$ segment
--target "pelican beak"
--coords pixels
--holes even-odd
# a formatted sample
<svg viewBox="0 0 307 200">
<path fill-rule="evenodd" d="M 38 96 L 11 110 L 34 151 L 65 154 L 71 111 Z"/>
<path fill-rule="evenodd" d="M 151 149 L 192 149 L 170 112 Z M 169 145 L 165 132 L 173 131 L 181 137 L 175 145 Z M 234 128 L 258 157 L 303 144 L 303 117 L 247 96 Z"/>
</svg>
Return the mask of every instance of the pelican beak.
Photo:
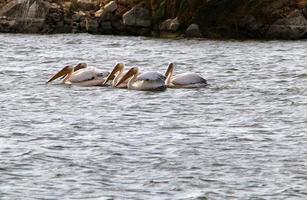
<svg viewBox="0 0 307 200">
<path fill-rule="evenodd" d="M 138 69 L 134 67 L 130 69 L 129 70 L 118 82 L 115 86 L 116 87 L 120 85 L 121 84 L 134 75 L 138 73 Z"/>
<path fill-rule="evenodd" d="M 115 78 L 115 74 L 120 71 L 124 69 L 124 64 L 120 63 L 118 63 L 113 69 L 112 71 L 104 82 L 103 85 L 104 85 L 109 81 L 114 79 Z"/>
<path fill-rule="evenodd" d="M 60 77 L 64 77 L 71 72 L 71 66 L 67 66 L 65 67 L 57 73 L 51 78 L 47 81 L 47 84 L 54 80 L 58 79 Z"/>
<path fill-rule="evenodd" d="M 166 73 L 165 72 L 165 77 L 169 77 L 167 76 L 172 73 L 174 69 L 174 64 L 173 63 L 169 63 Z"/>
</svg>

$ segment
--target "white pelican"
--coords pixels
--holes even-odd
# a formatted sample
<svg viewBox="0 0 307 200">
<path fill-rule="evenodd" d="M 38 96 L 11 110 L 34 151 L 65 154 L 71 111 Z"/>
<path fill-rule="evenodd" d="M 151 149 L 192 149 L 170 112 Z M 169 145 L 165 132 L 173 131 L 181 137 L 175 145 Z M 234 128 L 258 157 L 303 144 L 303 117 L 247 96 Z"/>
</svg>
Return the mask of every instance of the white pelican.
<svg viewBox="0 0 307 200">
<path fill-rule="evenodd" d="M 121 78 L 128 72 L 126 71 L 124 71 L 124 64 L 122 63 L 117 63 L 110 74 L 109 75 L 106 79 L 104 83 L 102 84 L 106 84 L 110 81 L 112 81 L 111 83 L 112 87 L 123 88 L 127 88 L 128 79 L 119 85 L 117 87 L 116 85 Z"/>
<path fill-rule="evenodd" d="M 173 76 L 174 67 L 175 67 L 173 63 L 170 63 L 167 70 L 165 74 L 166 78 L 166 79 L 165 83 L 167 87 L 174 88 L 196 88 L 205 87 L 208 85 L 206 79 L 195 73 L 190 73 L 192 72 L 180 74 Z"/>
<path fill-rule="evenodd" d="M 119 85 L 123 83 L 127 80 L 129 80 L 127 86 L 128 89 L 133 90 L 152 91 L 162 91 L 166 89 L 165 83 L 165 79 L 164 75 L 161 74 L 156 72 L 149 72 L 143 73 L 139 75 L 139 70 L 137 67 L 133 67 L 121 78 L 115 86 L 117 87 Z"/>
<path fill-rule="evenodd" d="M 109 74 L 109 72 L 101 72 L 97 71 L 97 69 L 93 67 L 87 67 L 87 63 L 79 63 L 76 67 L 71 66 L 67 66 L 65 67 L 48 80 L 47 83 L 49 83 L 54 80 L 59 78 L 64 79 L 62 84 L 70 84 L 84 86 L 102 86 L 105 80 L 105 79 Z"/>
</svg>

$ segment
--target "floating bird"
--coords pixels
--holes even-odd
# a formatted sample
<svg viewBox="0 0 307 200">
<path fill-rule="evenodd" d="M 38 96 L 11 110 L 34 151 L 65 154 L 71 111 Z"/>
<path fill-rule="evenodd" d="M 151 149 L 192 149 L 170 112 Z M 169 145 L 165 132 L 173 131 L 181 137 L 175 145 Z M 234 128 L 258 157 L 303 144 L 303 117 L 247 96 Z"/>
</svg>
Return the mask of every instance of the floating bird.
<svg viewBox="0 0 307 200">
<path fill-rule="evenodd" d="M 109 74 L 109 72 L 100 72 L 94 67 L 87 67 L 87 63 L 79 63 L 76 67 L 71 66 L 67 66 L 65 67 L 48 80 L 47 83 L 51 83 L 50 82 L 59 78 L 64 79 L 63 84 L 86 86 L 102 86 L 106 78 Z"/>
<path fill-rule="evenodd" d="M 173 76 L 173 72 L 175 67 L 173 63 L 170 63 L 167 70 L 165 74 L 166 79 L 165 83 L 167 87 L 174 88 L 198 88 L 205 87 L 208 85 L 206 79 L 205 79 L 199 75 L 198 74 L 189 72 L 190 73 L 184 73 Z"/>
<path fill-rule="evenodd" d="M 111 84 L 112 87 L 123 88 L 127 88 L 128 79 L 122 83 L 117 86 L 116 85 L 121 78 L 128 72 L 126 71 L 124 71 L 124 64 L 122 63 L 117 63 L 110 74 L 109 75 L 106 79 L 104 83 L 103 83 L 104 85 L 108 83 L 110 81 L 112 81 Z"/>
<path fill-rule="evenodd" d="M 153 91 L 162 91 L 166 89 L 165 82 L 165 76 L 159 73 L 155 72 L 148 72 L 139 74 L 139 70 L 137 67 L 133 67 L 121 78 L 115 86 L 117 87 L 118 86 L 128 80 L 127 88 L 131 90 Z"/>
</svg>

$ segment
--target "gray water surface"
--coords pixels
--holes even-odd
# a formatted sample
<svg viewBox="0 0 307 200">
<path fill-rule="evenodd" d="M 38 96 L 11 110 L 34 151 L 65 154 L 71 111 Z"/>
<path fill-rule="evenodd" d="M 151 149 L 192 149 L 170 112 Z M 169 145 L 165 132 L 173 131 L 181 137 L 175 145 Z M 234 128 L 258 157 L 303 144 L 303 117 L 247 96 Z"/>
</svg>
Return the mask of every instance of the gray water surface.
<svg viewBox="0 0 307 200">
<path fill-rule="evenodd" d="M 307 199 L 307 41 L 244 41 L 174 40 L 131 37 L 98 36 L 81 34 L 77 35 L 24 35 L 0 34 L 0 41 L 0 196 L 0 200 L 25 199 L 178 199 L 183 200 L 224 199 Z M 50 76 L 67 64 L 75 64 L 82 61 L 104 70 L 110 70 L 116 62 L 124 62 L 128 67 L 137 66 L 143 71 L 158 71 L 164 73 L 168 62 L 176 62 L 176 73 L 191 71 L 198 73 L 207 78 L 211 86 L 204 89 L 169 89 L 164 92 L 145 92 L 96 87 L 65 86 L 57 83 L 45 85 Z"/>
</svg>

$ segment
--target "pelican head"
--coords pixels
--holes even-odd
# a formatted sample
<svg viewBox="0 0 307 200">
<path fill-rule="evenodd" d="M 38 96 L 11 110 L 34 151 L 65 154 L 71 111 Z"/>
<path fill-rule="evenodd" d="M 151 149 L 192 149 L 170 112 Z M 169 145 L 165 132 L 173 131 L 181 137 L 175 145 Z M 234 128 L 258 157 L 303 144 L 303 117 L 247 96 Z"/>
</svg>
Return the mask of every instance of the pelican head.
<svg viewBox="0 0 307 200">
<path fill-rule="evenodd" d="M 117 75 L 123 72 L 124 68 L 124 64 L 122 63 L 117 63 L 110 74 L 109 75 L 103 84 L 104 85 L 109 81 L 114 79 Z"/>
<path fill-rule="evenodd" d="M 77 71 L 84 68 L 87 68 L 87 64 L 85 63 L 80 63 L 78 64 L 74 67 L 74 71 Z"/>
<path fill-rule="evenodd" d="M 54 80 L 55 80 L 61 77 L 65 77 L 66 76 L 74 71 L 74 67 L 70 65 L 69 65 L 67 66 L 66 66 L 61 70 L 57 73 L 51 78 L 47 81 L 47 84 Z"/>
<path fill-rule="evenodd" d="M 118 82 L 115 86 L 116 87 L 118 86 L 130 78 L 134 76 L 137 76 L 139 73 L 139 69 L 136 67 L 132 67 L 132 68 L 128 70 L 128 71 Z"/>
</svg>

